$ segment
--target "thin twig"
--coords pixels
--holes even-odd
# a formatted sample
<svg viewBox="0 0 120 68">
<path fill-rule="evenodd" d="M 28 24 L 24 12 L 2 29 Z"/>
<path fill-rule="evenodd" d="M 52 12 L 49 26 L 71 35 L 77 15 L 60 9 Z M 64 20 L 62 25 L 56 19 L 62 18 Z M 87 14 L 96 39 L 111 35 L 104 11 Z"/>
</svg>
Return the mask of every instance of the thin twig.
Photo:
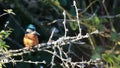
<svg viewBox="0 0 120 68">
<path fill-rule="evenodd" d="M 0 15 L 0 17 L 7 15 L 9 13 L 4 13 Z"/>
<path fill-rule="evenodd" d="M 63 23 L 65 32 L 64 37 L 66 37 L 68 29 L 66 27 L 66 14 L 65 9 L 63 13 L 64 17 Z"/>
<path fill-rule="evenodd" d="M 51 63 L 51 68 L 53 68 L 54 64 L 55 65 L 54 61 L 56 53 L 57 55 L 55 47 L 53 47 L 54 52 L 53 53 Z"/>
<path fill-rule="evenodd" d="M 40 62 L 38 61 L 34 61 L 28 60 L 30 61 L 20 60 L 13 60 L 15 59 L 9 60 L 8 58 L 8 61 L 4 61 L 4 60 L 0 62 L 1 63 L 8 63 L 12 62 L 13 63 L 22 62 L 26 63 L 39 64 L 46 64 L 46 62 L 44 61 Z"/>
<path fill-rule="evenodd" d="M 76 14 L 77 21 L 79 30 L 80 35 L 78 36 L 81 36 L 81 31 L 80 22 L 79 18 L 78 9 L 76 5 L 76 1 L 73 1 L 73 5 L 75 6 Z"/>
<path fill-rule="evenodd" d="M 97 0 L 95 0 L 89 4 L 80 14 L 80 15 L 86 12 Z"/>
<path fill-rule="evenodd" d="M 51 35 L 48 41 L 49 43 L 51 41 L 53 36 L 56 29 L 55 27 L 52 31 Z"/>
</svg>

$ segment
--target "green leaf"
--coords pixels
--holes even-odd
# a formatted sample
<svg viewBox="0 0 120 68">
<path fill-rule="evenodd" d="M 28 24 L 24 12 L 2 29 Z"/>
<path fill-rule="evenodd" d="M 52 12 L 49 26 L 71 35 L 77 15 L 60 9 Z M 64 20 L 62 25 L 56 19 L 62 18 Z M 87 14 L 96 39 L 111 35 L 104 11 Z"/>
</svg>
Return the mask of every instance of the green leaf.
<svg viewBox="0 0 120 68">
<path fill-rule="evenodd" d="M 0 48 L 5 51 L 7 51 L 7 48 L 10 46 L 6 45 L 6 42 L 1 39 L 0 40 Z"/>
<path fill-rule="evenodd" d="M 95 52 L 100 53 L 102 52 L 103 48 L 99 46 L 96 46 L 95 48 Z"/>
<path fill-rule="evenodd" d="M 0 39 L 4 39 L 8 37 L 12 31 L 9 30 L 7 31 L 2 30 L 0 33 Z"/>
<path fill-rule="evenodd" d="M 89 23 L 87 24 L 89 24 L 93 27 L 95 27 L 95 28 L 99 26 L 97 25 L 99 25 L 101 21 L 98 16 L 93 16 L 95 17 L 91 17 L 85 20 Z"/>
<path fill-rule="evenodd" d="M 120 55 L 118 55 L 117 59 L 120 63 Z"/>
<path fill-rule="evenodd" d="M 102 55 L 103 60 L 104 60 L 109 63 L 114 63 L 113 56 L 112 54 L 108 54 L 106 53 Z"/>
<path fill-rule="evenodd" d="M 100 54 L 98 53 L 94 53 L 96 54 L 93 54 L 91 58 L 92 60 L 96 60 L 96 58 L 101 58 Z"/>
<path fill-rule="evenodd" d="M 99 23 L 101 24 L 98 24 L 98 28 L 100 31 L 104 31 L 104 27 L 103 24 Z"/>
<path fill-rule="evenodd" d="M 100 23 L 100 19 L 96 16 L 94 17 L 94 21 L 97 25 L 98 24 Z"/>
<path fill-rule="evenodd" d="M 112 32 L 111 34 L 111 38 L 114 40 L 118 40 L 119 38 L 117 33 L 116 32 Z"/>
<path fill-rule="evenodd" d="M 92 57 L 93 60 L 96 60 L 96 58 L 101 58 L 101 55 L 100 55 L 103 49 L 101 48 L 103 47 L 97 46 L 96 46 L 93 54 Z"/>
<path fill-rule="evenodd" d="M 113 57 L 116 64 L 119 64 L 120 60 L 120 57 L 115 55 Z"/>
<path fill-rule="evenodd" d="M 60 5 L 59 1 L 57 0 L 52 0 L 52 2 L 58 6 Z"/>
<path fill-rule="evenodd" d="M 104 18 L 103 19 L 102 17 L 101 22 L 108 23 L 109 22 L 108 19 Z"/>
<path fill-rule="evenodd" d="M 72 22 L 71 21 L 70 26 L 72 30 L 75 30 L 79 27 L 78 26 L 77 22 Z"/>
<path fill-rule="evenodd" d="M 59 0 L 59 1 L 62 6 L 66 6 L 67 4 L 67 0 Z"/>
</svg>

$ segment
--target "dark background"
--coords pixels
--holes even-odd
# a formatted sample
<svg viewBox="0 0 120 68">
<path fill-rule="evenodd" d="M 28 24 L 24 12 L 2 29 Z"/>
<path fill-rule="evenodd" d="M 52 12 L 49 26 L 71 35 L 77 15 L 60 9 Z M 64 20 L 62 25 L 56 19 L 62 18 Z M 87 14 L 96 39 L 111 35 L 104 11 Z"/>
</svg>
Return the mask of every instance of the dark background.
<svg viewBox="0 0 120 68">
<path fill-rule="evenodd" d="M 73 5 L 73 0 L 0 0 L 0 15 L 6 12 L 2 11 L 5 9 L 12 9 L 13 11 L 16 15 L 9 14 L 4 16 L 0 17 L 0 30 L 3 30 L 4 28 L 3 26 L 5 25 L 6 21 L 9 21 L 8 27 L 12 28 L 13 30 L 8 39 L 5 39 L 6 43 L 11 47 L 8 49 L 19 49 L 24 47 L 23 42 L 23 37 L 25 33 L 25 30 L 29 24 L 32 24 L 36 26 L 37 32 L 39 32 L 40 33 L 39 40 L 40 43 L 47 42 L 49 38 L 53 27 L 57 28 L 60 31 L 54 35 L 53 40 L 55 40 L 64 35 L 64 28 L 62 23 L 64 18 L 62 13 L 65 9 L 67 13 L 67 20 L 70 20 L 66 22 L 67 28 L 69 29 L 68 34 L 68 36 L 75 36 L 79 33 L 77 23 L 76 21 L 72 22 L 71 20 L 76 20 L 76 16 L 75 9 Z M 104 34 L 96 35 L 92 35 L 91 38 L 87 39 L 83 39 L 80 41 L 86 42 L 86 46 L 82 45 L 83 46 L 78 46 L 78 44 L 73 44 L 72 48 L 73 52 L 79 57 L 73 56 L 75 55 L 70 55 L 73 59 L 75 61 L 81 61 L 80 57 L 81 59 L 83 56 L 85 60 L 88 60 L 93 57 L 99 57 L 95 55 L 97 54 L 100 55 L 102 59 L 103 58 L 102 54 L 106 54 L 107 49 L 108 50 L 111 50 L 119 40 L 119 36 L 117 35 L 120 31 L 120 27 L 119 29 L 120 23 L 120 16 L 115 17 L 117 16 L 116 15 L 120 14 L 120 1 L 118 0 L 105 0 L 104 4 L 102 1 L 103 0 L 94 0 L 97 2 L 93 3 L 93 4 L 92 3 L 94 1 L 92 0 L 75 0 L 77 4 L 77 6 L 79 10 L 79 16 L 82 22 L 81 25 L 82 30 L 82 34 L 84 35 L 97 29 L 100 30 L 101 33 L 105 33 Z M 23 56 L 25 60 L 30 60 L 32 59 L 34 61 L 38 60 L 39 61 L 45 60 L 47 61 L 47 65 L 44 65 L 44 66 L 49 68 L 51 59 L 51 55 L 45 52 L 37 52 L 33 53 L 24 55 L 20 57 L 13 57 L 20 60 Z M 31 68 L 39 68 L 40 65 L 30 64 L 24 63 L 26 64 L 21 63 L 13 64 L 14 63 L 5 64 L 6 68 L 26 68 L 24 67 Z M 92 49 L 92 43 L 97 48 L 93 51 Z M 119 44 L 118 45 L 114 51 L 116 51 L 120 49 Z M 89 6 L 90 6 L 84 13 L 81 14 L 82 11 L 84 11 L 84 9 L 88 7 Z M 95 17 L 94 17 L 90 19 L 88 18 L 95 14 Z M 67 51 L 67 46 L 66 47 L 65 45 L 64 50 Z M 113 52 L 114 53 L 111 55 L 119 55 Z M 51 23 L 55 20 L 58 20 L 54 23 Z M 102 48 L 102 52 L 101 49 L 99 52 L 99 47 Z M 108 35 L 111 37 L 106 37 L 106 35 Z M 91 48 L 87 48 L 87 46 L 91 47 Z M 58 62 L 60 60 L 58 59 L 56 60 L 59 60 L 55 62 Z M 112 18 L 108 18 L 111 16 L 112 16 Z M 12 41 L 9 40 L 12 39 Z M 106 60 L 105 60 L 106 62 L 108 61 Z M 92 41 L 89 40 L 91 39 Z M 94 51 L 96 52 L 95 54 Z M 59 63 L 58 65 L 59 68 Z M 87 56 L 86 54 L 87 52 Z"/>
</svg>

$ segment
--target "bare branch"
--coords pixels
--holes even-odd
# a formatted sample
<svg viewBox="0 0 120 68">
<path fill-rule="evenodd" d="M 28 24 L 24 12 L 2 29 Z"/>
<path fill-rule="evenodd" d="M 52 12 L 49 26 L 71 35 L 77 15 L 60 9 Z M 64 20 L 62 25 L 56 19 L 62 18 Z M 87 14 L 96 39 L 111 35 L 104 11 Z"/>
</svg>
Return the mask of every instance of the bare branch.
<svg viewBox="0 0 120 68">
<path fill-rule="evenodd" d="M 76 5 L 76 1 L 74 0 L 73 2 L 73 6 L 75 6 L 76 14 L 76 19 L 77 17 L 78 26 L 80 35 L 81 37 L 81 31 L 80 22 L 79 18 L 78 9 Z"/>
</svg>

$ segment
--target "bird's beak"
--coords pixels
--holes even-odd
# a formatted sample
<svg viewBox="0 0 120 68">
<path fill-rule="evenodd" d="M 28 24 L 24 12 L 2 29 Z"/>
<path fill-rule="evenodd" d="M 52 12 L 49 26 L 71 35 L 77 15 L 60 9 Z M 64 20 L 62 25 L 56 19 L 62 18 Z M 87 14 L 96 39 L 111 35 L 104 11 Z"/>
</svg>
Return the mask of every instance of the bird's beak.
<svg viewBox="0 0 120 68">
<path fill-rule="evenodd" d="M 37 35 L 40 35 L 40 33 L 36 32 Z"/>
<path fill-rule="evenodd" d="M 35 31 L 31 33 L 34 33 L 32 34 L 41 35 L 37 32 Z"/>
</svg>

